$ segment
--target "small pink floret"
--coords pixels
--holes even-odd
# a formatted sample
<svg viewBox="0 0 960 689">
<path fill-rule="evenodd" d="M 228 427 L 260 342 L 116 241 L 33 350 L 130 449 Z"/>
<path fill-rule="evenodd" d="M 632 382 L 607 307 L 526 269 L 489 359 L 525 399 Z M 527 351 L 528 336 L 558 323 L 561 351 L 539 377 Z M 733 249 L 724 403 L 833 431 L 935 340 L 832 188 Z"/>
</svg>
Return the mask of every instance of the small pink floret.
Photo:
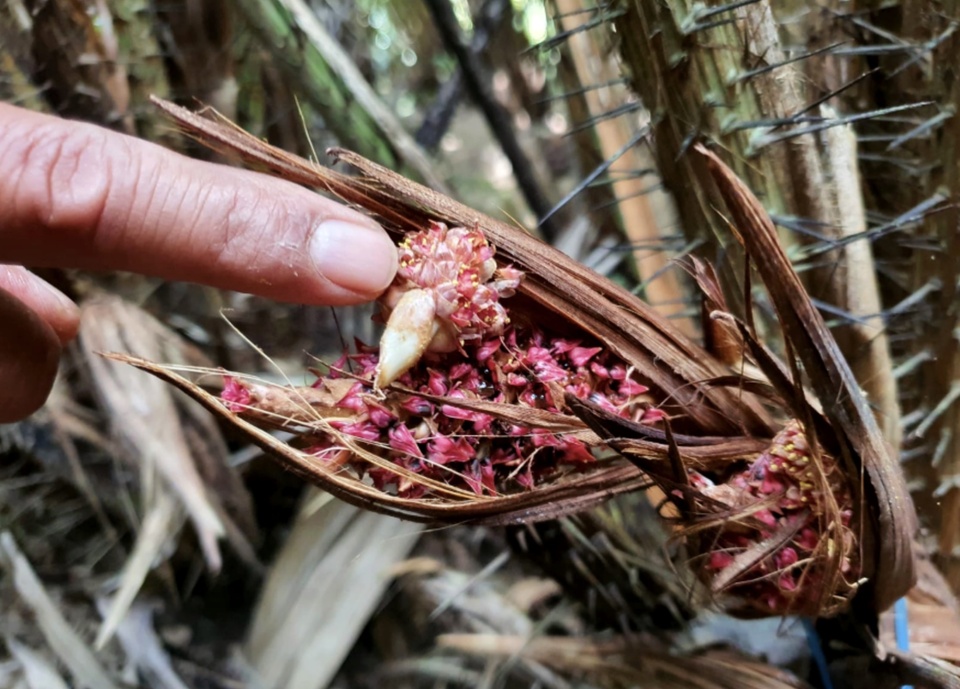
<svg viewBox="0 0 960 689">
<path fill-rule="evenodd" d="M 246 410 L 251 406 L 252 397 L 248 388 L 236 378 L 232 376 L 224 376 L 224 386 L 220 396 L 230 411 L 236 413 Z"/>
</svg>

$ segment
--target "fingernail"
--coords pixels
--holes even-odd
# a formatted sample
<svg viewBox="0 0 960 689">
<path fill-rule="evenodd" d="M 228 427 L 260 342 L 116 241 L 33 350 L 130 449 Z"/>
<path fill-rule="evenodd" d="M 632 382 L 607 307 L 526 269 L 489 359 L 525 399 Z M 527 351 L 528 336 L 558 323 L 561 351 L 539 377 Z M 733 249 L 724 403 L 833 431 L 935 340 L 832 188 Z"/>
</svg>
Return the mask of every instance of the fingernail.
<svg viewBox="0 0 960 689">
<path fill-rule="evenodd" d="M 33 283 L 45 297 L 41 297 L 49 306 L 43 310 L 48 322 L 57 334 L 63 345 L 69 342 L 76 336 L 79 325 L 79 307 L 61 291 L 41 278 L 35 276 Z"/>
<path fill-rule="evenodd" d="M 397 248 L 382 229 L 335 220 L 328 220 L 318 226 L 311 240 L 310 250 L 312 258 L 321 274 L 340 287 L 362 294 L 377 295 L 386 289 L 392 281 L 397 269 Z"/>
<path fill-rule="evenodd" d="M 56 304 L 58 308 L 64 311 L 72 312 L 77 311 L 77 306 L 70 298 L 57 288 L 42 278 L 34 274 L 32 282 L 33 286 L 36 287 L 38 292 L 44 295 L 45 300 Z"/>
</svg>

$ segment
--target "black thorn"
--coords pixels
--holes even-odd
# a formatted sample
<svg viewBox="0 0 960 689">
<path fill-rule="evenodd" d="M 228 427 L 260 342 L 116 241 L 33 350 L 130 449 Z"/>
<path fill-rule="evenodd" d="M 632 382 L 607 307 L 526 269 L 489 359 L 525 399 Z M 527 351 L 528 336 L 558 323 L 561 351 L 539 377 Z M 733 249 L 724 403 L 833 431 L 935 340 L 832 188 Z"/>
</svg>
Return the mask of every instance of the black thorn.
<svg viewBox="0 0 960 689">
<path fill-rule="evenodd" d="M 795 129 L 780 135 L 760 137 L 759 141 L 754 143 L 752 152 L 756 154 L 759 149 L 769 145 L 807 134 L 816 133 L 834 127 L 883 116 L 935 104 L 935 101 L 921 101 L 921 102 L 891 107 L 835 118 L 825 122 L 807 127 Z"/>
<path fill-rule="evenodd" d="M 611 201 L 606 202 L 594 207 L 594 211 L 601 211 L 627 200 L 647 195 L 656 191 L 662 190 L 665 186 L 661 183 L 657 183 L 638 192 L 633 193 L 620 197 L 616 197 Z"/>
<path fill-rule="evenodd" d="M 598 10 L 602 13 L 572 29 L 560 32 L 553 36 L 523 51 L 523 54 L 548 50 L 556 47 L 569 39 L 573 35 L 590 30 L 618 18 L 626 13 L 626 10 L 619 10 L 609 11 L 605 8 Z"/>
<path fill-rule="evenodd" d="M 809 226 L 817 226 L 827 228 L 832 226 L 828 223 L 804 219 L 771 214 L 770 217 L 774 224 L 797 234 L 813 238 L 821 242 L 828 243 L 833 240 L 826 235 L 815 231 Z"/>
<path fill-rule="evenodd" d="M 693 14 L 693 21 L 697 23 L 715 16 L 724 13 L 759 2 L 761 0 L 737 0 L 737 1 L 724 5 L 703 9 L 696 10 Z"/>
<path fill-rule="evenodd" d="M 563 18 L 577 16 L 585 14 L 589 14 L 606 11 L 609 6 L 609 3 L 603 3 L 590 7 L 586 7 L 566 12 L 553 15 L 554 18 Z"/>
<path fill-rule="evenodd" d="M 886 151 L 891 151 L 897 148 L 907 141 L 927 133 L 954 116 L 955 112 L 952 107 L 946 107 L 944 111 L 938 114 L 893 140 L 887 147 Z"/>
<path fill-rule="evenodd" d="M 813 123 L 827 122 L 827 118 L 816 116 L 803 117 L 803 116 L 792 115 L 784 118 L 772 118 L 768 119 L 739 122 L 724 128 L 724 132 L 729 132 L 740 131 L 759 128 L 768 128 L 772 129 L 792 124 Z"/>
<path fill-rule="evenodd" d="M 857 315 L 833 305 L 811 297 L 811 301 L 816 308 L 820 311 L 840 318 L 845 324 L 854 323 L 861 325 L 867 325 L 870 319 L 874 318 L 880 314 L 868 315 Z"/>
<path fill-rule="evenodd" d="M 924 44 L 922 49 L 914 56 L 905 62 L 888 75 L 891 78 L 923 59 L 926 55 L 934 50 L 960 27 L 960 22 L 953 21 L 943 33 Z"/>
<path fill-rule="evenodd" d="M 864 135 L 866 134 L 857 136 L 859 143 L 883 143 L 892 141 L 896 139 L 896 135 L 890 134 L 876 134 Z"/>
<path fill-rule="evenodd" d="M 921 48 L 913 44 L 906 45 L 884 44 L 879 45 L 872 45 L 856 46 L 836 49 L 832 54 L 838 56 L 857 56 L 886 55 L 906 52 L 913 53 Z"/>
<path fill-rule="evenodd" d="M 649 125 L 639 131 L 610 158 L 601 163 L 541 218 L 540 223 L 546 222 L 564 207 L 595 180 L 607 171 L 617 160 L 649 134 Z"/>
<path fill-rule="evenodd" d="M 674 159 L 674 162 L 678 162 L 687 152 L 699 138 L 699 133 L 695 128 L 687 134 L 682 142 Z"/>
<path fill-rule="evenodd" d="M 551 95 L 536 101 L 537 104 L 547 104 L 559 100 L 563 100 L 584 94 L 591 91 L 614 86 L 625 84 L 629 82 L 628 78 L 622 77 L 601 83 L 588 85 L 577 89 L 559 94 Z"/>
<path fill-rule="evenodd" d="M 592 127 L 597 123 L 611 119 L 640 110 L 643 106 L 638 101 L 621 105 L 607 112 L 596 115 L 572 127 L 565 135 L 568 136 Z"/>
<path fill-rule="evenodd" d="M 657 170 L 654 168 L 642 168 L 630 170 L 609 170 L 607 179 L 594 182 L 590 186 L 597 187 L 628 180 L 641 178 L 653 175 L 657 175 Z"/>
<path fill-rule="evenodd" d="M 920 164 L 919 159 L 915 158 L 910 159 L 900 158 L 892 155 L 888 156 L 880 154 L 870 154 L 864 153 L 858 155 L 858 160 L 879 163 L 885 163 L 896 167 L 908 174 L 914 177 L 919 177 L 931 171 L 939 165 L 939 163 Z"/>
<path fill-rule="evenodd" d="M 929 214 L 943 210 L 950 205 L 942 203 L 947 199 L 944 195 L 937 193 L 885 224 L 832 241 L 829 246 L 814 248 L 803 257 L 808 260 L 814 257 L 865 239 L 872 241 L 891 233 L 904 230 L 921 221 Z"/>
<path fill-rule="evenodd" d="M 694 23 L 681 29 L 684 35 L 689 36 L 693 34 L 722 26 L 736 22 L 737 18 L 733 17 L 705 23 Z M 751 2 L 755 2 L 759 0 L 751 0 Z"/>
<path fill-rule="evenodd" d="M 741 73 L 728 83 L 731 85 L 737 84 L 781 67 L 813 57 L 830 51 L 844 44 L 844 42 L 839 42 L 834 44 L 826 46 L 810 52 L 786 59 L 780 62 L 768 65 Z"/>
<path fill-rule="evenodd" d="M 631 290 L 634 294 L 638 294 L 644 290 L 655 280 L 667 271 L 676 267 L 678 259 L 681 259 L 695 251 L 706 243 L 706 239 L 698 238 L 688 243 L 678 251 L 671 261 L 658 270 L 646 280 L 640 283 Z"/>
<path fill-rule="evenodd" d="M 827 8 L 829 12 L 831 12 L 839 18 L 849 21 L 857 26 L 886 40 L 893 44 L 905 42 L 895 34 L 879 27 L 853 14 L 841 14 L 831 9 Z"/>
<path fill-rule="evenodd" d="M 912 310 L 928 298 L 928 296 L 941 290 L 942 282 L 937 278 L 932 278 L 905 298 L 886 311 L 886 317 L 891 318 L 900 316 Z"/>
<path fill-rule="evenodd" d="M 862 74 L 843 85 L 814 101 L 792 116 L 799 117 L 816 108 L 827 101 L 844 92 L 869 76 L 877 72 L 877 69 L 872 69 Z"/>
</svg>

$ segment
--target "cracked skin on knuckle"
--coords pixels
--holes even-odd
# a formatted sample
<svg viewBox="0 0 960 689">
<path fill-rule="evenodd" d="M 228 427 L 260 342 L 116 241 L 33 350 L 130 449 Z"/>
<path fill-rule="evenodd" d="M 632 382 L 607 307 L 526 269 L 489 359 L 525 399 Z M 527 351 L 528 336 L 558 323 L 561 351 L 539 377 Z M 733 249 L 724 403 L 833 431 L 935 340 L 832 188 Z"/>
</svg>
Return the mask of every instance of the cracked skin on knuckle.
<svg viewBox="0 0 960 689">
<path fill-rule="evenodd" d="M 15 141 L 4 146 L 14 169 L 13 198 L 14 207 L 21 226 L 41 227 L 84 243 L 92 242 L 98 232 L 108 200 L 112 176 L 106 153 L 107 143 L 103 132 L 85 125 L 66 127 L 59 123 L 35 126 Z"/>
</svg>

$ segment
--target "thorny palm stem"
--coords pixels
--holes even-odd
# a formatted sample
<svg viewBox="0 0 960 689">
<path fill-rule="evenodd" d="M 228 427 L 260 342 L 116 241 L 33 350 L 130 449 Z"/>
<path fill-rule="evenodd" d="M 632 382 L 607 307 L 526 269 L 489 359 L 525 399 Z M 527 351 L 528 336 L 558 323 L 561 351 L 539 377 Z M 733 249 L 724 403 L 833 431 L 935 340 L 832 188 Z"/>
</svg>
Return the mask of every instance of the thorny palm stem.
<svg viewBox="0 0 960 689">
<path fill-rule="evenodd" d="M 832 112 L 810 105 L 811 97 L 799 71 L 813 53 L 788 56 L 782 46 L 770 3 L 765 0 L 706 8 L 698 2 L 657 3 L 651 0 L 621 0 L 625 11 L 616 21 L 623 57 L 634 87 L 651 114 L 658 168 L 668 190 L 674 195 L 685 233 L 712 243 L 718 252 L 728 244 L 726 219 L 713 212 L 717 203 L 708 184 L 690 182 L 708 178 L 698 161 L 687 154 L 692 144 L 699 139 L 715 142 L 725 161 L 755 190 L 768 212 L 791 226 L 813 228 L 828 240 L 863 230 L 863 210 L 851 202 L 860 194 L 855 179 L 855 149 L 849 134 L 833 127 Z M 820 268 L 808 269 L 805 282 L 813 297 L 855 317 L 873 317 L 871 321 L 846 326 L 835 333 L 842 349 L 877 408 L 889 443 L 899 445 L 898 408 L 885 335 L 875 315 L 878 301 L 875 284 L 853 277 L 855 271 L 872 271 L 869 250 L 835 251 L 820 257 Z M 718 267 L 728 286 L 738 283 L 743 272 L 735 250 L 725 255 Z M 820 119 L 819 131 L 800 135 L 802 115 Z M 742 292 L 728 289 L 727 295 L 736 313 L 743 314 Z"/>
</svg>

